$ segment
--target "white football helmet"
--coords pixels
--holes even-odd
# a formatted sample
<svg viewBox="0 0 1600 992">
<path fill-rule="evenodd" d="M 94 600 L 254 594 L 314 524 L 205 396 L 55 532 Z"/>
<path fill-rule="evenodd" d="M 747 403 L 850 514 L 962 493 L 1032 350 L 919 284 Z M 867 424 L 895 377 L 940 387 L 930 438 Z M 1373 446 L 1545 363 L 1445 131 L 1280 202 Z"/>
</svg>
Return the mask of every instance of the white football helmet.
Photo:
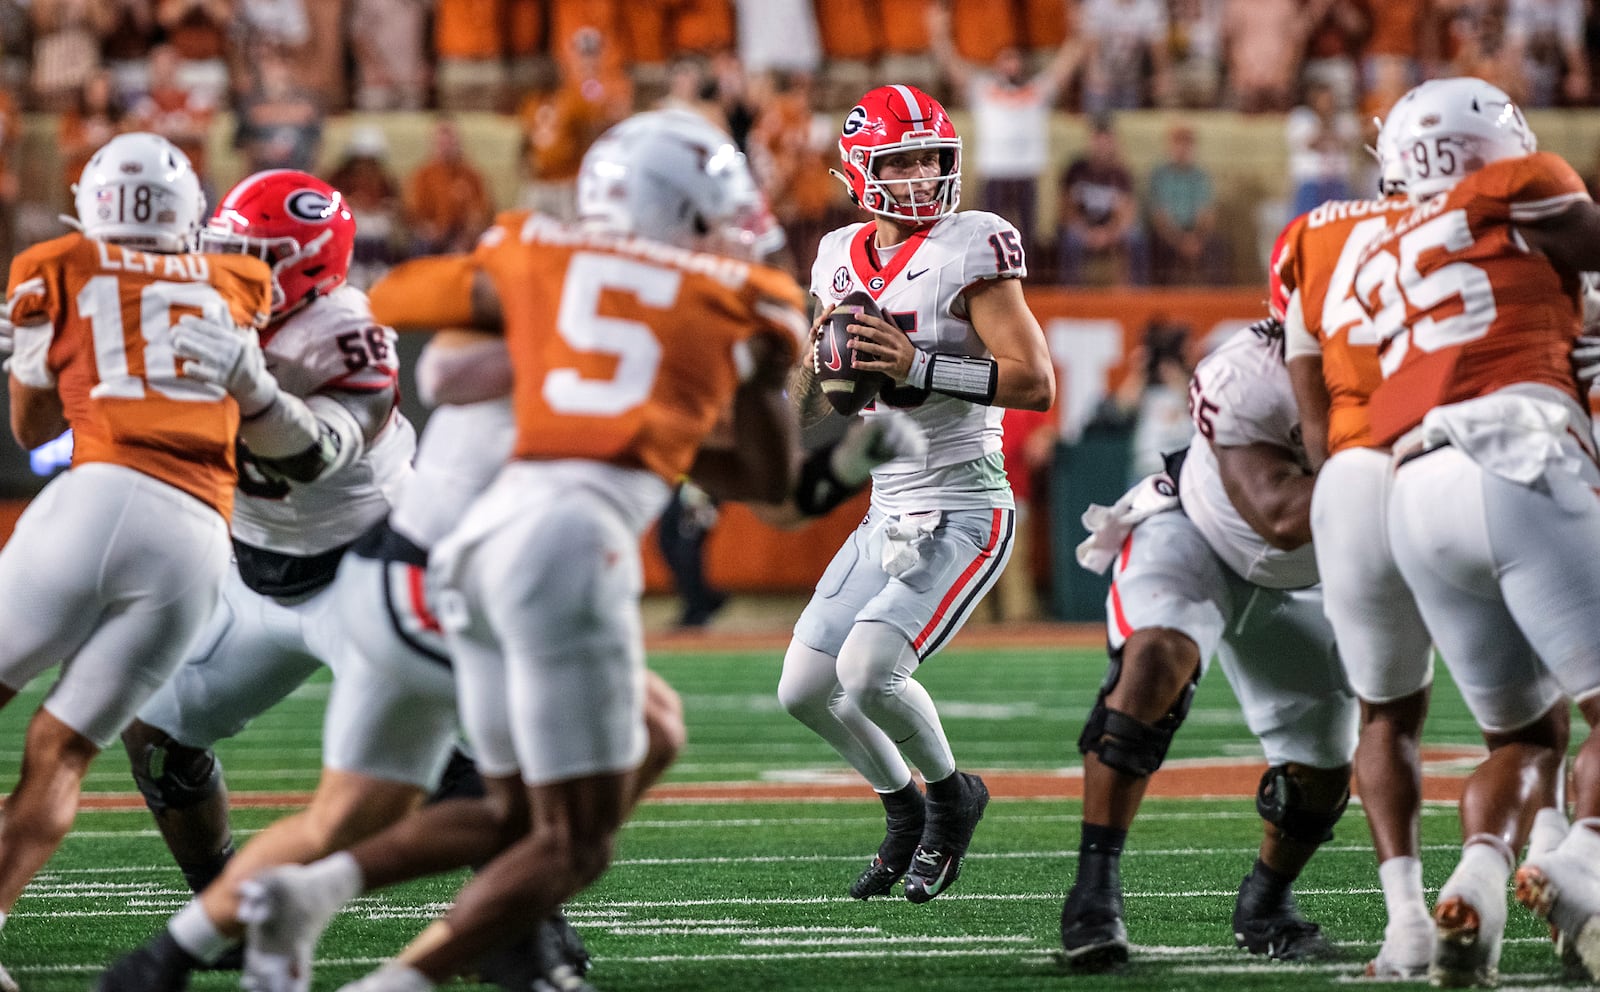
<svg viewBox="0 0 1600 992">
<path fill-rule="evenodd" d="M 1398 113 L 1391 113 L 1387 119 L 1374 119 L 1379 125 L 1375 146 L 1368 149 L 1379 162 L 1379 194 L 1386 197 L 1404 195 L 1407 188 L 1406 164 L 1400 150 L 1396 132 L 1402 116 Z"/>
<path fill-rule="evenodd" d="M 187 156 L 167 139 L 153 133 L 135 132 L 115 136 L 92 156 L 73 188 L 78 223 L 86 236 L 133 247 L 170 253 L 193 250 L 206 208 L 199 180 Z"/>
<path fill-rule="evenodd" d="M 689 248 L 712 250 L 754 260 L 783 246 L 784 236 L 770 212 L 744 157 L 729 137 L 703 117 L 685 110 L 657 110 L 638 114 L 612 127 L 597 140 L 584 155 L 577 180 L 576 203 L 578 216 L 584 223 L 619 233 L 633 234 Z"/>
<path fill-rule="evenodd" d="M 1402 164 L 1407 195 L 1418 204 L 1452 188 L 1459 180 L 1492 162 L 1536 152 L 1537 141 L 1521 111 L 1502 90 L 1478 78 L 1459 77 L 1426 81 L 1404 95 L 1391 112 L 1386 128 L 1392 127 L 1395 146 Z"/>
</svg>

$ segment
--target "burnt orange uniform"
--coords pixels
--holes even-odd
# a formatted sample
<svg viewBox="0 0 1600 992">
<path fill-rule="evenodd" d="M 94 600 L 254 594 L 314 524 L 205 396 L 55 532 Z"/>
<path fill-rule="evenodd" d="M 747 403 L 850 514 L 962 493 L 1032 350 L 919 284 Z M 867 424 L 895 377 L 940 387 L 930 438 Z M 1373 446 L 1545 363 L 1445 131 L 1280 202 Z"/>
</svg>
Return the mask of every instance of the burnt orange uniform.
<svg viewBox="0 0 1600 992">
<path fill-rule="evenodd" d="M 1285 234 L 1286 248 L 1278 271 L 1285 290 L 1292 294 L 1288 322 L 1299 322 L 1321 348 L 1323 378 L 1329 394 L 1328 454 L 1372 444 L 1366 403 L 1382 380 L 1377 351 L 1377 339 L 1352 290 L 1357 263 L 1364 248 L 1410 208 L 1404 196 L 1384 200 L 1330 201 L 1299 217 Z"/>
<path fill-rule="evenodd" d="M 1372 318 L 1379 338 L 1385 381 L 1373 394 L 1370 409 L 1374 443 L 1389 444 L 1419 423 L 1430 409 L 1482 396 L 1515 383 L 1545 384 L 1580 399 L 1568 353 L 1580 327 L 1579 283 L 1574 275 L 1558 271 L 1544 255 L 1522 248 L 1515 226 L 1553 216 L 1588 197 L 1582 178 L 1558 155 L 1538 153 L 1489 164 L 1414 211 L 1367 249 L 1356 276 L 1356 293 Z"/>
<path fill-rule="evenodd" d="M 149 253 L 96 241 L 75 233 L 34 246 L 13 260 L 10 276 L 8 316 L 15 325 L 52 324 L 55 333 L 46 358 L 74 436 L 73 465 L 102 461 L 131 468 L 170 484 L 230 516 L 237 477 L 234 448 L 239 419 L 237 406 L 221 389 L 183 378 L 169 344 L 172 325 L 187 312 L 254 327 L 264 326 L 270 309 L 271 273 L 261 259 L 232 255 Z"/>
<path fill-rule="evenodd" d="M 470 257 L 423 259 L 400 266 L 372 289 L 374 318 L 393 325 L 447 327 L 473 324 L 471 289 L 475 270 L 489 277 L 499 298 L 513 370 L 517 437 L 512 456 L 527 460 L 584 459 L 649 470 L 674 483 L 688 470 L 700 445 L 728 407 L 739 381 L 736 355 L 753 336 L 771 337 L 794 358 L 805 332 L 802 291 L 790 276 L 777 270 L 721 256 L 693 252 L 650 241 L 589 232 L 522 211 L 503 214 Z"/>
</svg>

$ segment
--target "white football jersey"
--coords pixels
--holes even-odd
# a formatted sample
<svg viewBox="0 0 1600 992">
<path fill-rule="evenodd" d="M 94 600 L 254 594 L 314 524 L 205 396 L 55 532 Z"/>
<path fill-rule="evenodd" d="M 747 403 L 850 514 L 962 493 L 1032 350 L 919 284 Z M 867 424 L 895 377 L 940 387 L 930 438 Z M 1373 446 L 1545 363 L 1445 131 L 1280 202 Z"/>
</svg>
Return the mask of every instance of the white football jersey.
<svg viewBox="0 0 1600 992">
<path fill-rule="evenodd" d="M 901 327 L 920 350 L 984 358 L 991 355 L 967 318 L 964 291 L 985 280 L 1026 276 L 1025 260 L 1017 230 L 1005 220 L 985 211 L 958 212 L 916 232 L 904 243 L 889 250 L 874 248 L 875 224 L 866 222 L 834 230 L 821 240 L 809 290 L 826 307 L 859 288 L 871 294 L 890 321 Z M 1000 456 L 1003 408 L 979 405 L 938 393 L 915 395 L 903 388 L 879 397 L 862 415 L 882 415 L 886 405 L 899 405 L 925 431 L 930 445 L 921 459 L 898 459 L 873 470 L 873 503 L 890 515 L 927 509 L 1010 508 L 1013 504 Z"/>
<path fill-rule="evenodd" d="M 1211 445 L 1232 446 L 1265 443 L 1291 450 L 1304 465 L 1306 461 L 1297 408 L 1284 362 L 1275 345 L 1246 328 L 1237 332 L 1197 366 L 1190 388 L 1190 408 L 1197 430 L 1181 472 L 1180 493 L 1183 508 L 1218 556 L 1246 581 L 1275 590 L 1310 587 L 1319 581 L 1313 546 L 1308 543 L 1290 552 L 1272 547 L 1238 514 L 1225 489 Z"/>
<path fill-rule="evenodd" d="M 396 408 L 380 433 L 357 459 L 331 475 L 309 483 L 281 484 L 252 478 L 250 466 L 243 464 L 232 524 L 232 536 L 243 544 L 284 555 L 311 556 L 353 541 L 390 511 L 391 501 L 411 473 L 410 462 L 415 449 L 415 431 Z M 348 285 L 315 300 L 290 318 L 263 342 L 267 366 L 284 390 L 302 399 L 322 391 L 389 392 L 397 388 L 398 362 L 395 331 L 374 322 L 365 293 Z"/>
<path fill-rule="evenodd" d="M 467 405 L 439 407 L 430 415 L 419 440 L 412 478 L 390 515 L 390 526 L 421 549 L 428 550 L 460 521 L 471 501 L 489 485 L 509 456 L 515 436 L 515 422 L 509 397 Z"/>
</svg>

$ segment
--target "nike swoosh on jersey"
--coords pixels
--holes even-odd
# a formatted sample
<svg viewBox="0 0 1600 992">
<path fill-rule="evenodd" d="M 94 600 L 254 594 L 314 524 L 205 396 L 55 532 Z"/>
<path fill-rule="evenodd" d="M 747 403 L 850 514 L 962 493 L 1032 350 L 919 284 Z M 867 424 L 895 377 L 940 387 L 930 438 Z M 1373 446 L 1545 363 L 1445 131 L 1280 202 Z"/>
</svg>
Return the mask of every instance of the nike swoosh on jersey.
<svg viewBox="0 0 1600 992">
<path fill-rule="evenodd" d="M 916 279 L 931 270 L 926 268 L 915 273 L 908 273 L 906 277 L 907 281 L 911 281 Z"/>
</svg>

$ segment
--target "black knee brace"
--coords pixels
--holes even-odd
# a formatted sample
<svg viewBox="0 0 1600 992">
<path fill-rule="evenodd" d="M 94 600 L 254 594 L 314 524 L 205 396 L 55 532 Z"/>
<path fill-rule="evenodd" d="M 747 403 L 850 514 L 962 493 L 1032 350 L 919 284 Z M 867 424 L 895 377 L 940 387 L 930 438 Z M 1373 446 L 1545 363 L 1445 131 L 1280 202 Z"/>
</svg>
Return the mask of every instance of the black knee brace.
<svg viewBox="0 0 1600 992">
<path fill-rule="evenodd" d="M 159 815 L 167 811 L 188 809 L 200 805 L 222 788 L 222 766 L 213 751 L 185 746 L 155 728 L 140 725 L 125 732 L 123 738 L 130 759 L 134 780 L 151 811 Z"/>
<path fill-rule="evenodd" d="M 1174 735 L 1188 713 L 1197 684 L 1198 672 L 1186 683 L 1177 699 L 1166 715 L 1152 725 L 1107 706 L 1105 701 L 1120 679 L 1122 667 L 1122 651 L 1110 651 L 1110 665 L 1078 743 L 1079 754 L 1095 753 L 1103 764 L 1126 774 L 1138 777 L 1148 777 L 1162 765 Z"/>
<path fill-rule="evenodd" d="M 1270 766 L 1263 775 L 1258 788 L 1256 804 L 1258 812 L 1264 821 L 1276 827 L 1285 837 L 1307 844 L 1320 844 L 1332 839 L 1334 827 L 1346 809 L 1350 796 L 1347 787 L 1337 805 L 1328 809 L 1313 809 L 1306 804 L 1304 790 L 1285 764 Z"/>
</svg>

